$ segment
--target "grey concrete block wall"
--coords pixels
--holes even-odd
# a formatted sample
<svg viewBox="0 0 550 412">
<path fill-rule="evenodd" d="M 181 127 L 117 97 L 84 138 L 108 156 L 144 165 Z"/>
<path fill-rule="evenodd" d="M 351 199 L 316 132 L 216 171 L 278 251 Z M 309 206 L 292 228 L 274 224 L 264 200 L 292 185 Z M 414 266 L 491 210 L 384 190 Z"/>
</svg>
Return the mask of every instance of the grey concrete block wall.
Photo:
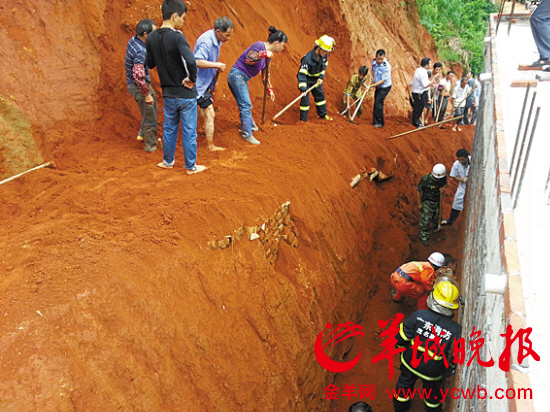
<svg viewBox="0 0 550 412">
<path fill-rule="evenodd" d="M 495 390 L 513 389 L 515 393 L 521 388 L 531 388 L 530 380 L 524 369 L 527 365 L 527 360 L 520 366 L 517 359 L 517 346 L 512 349 L 508 373 L 499 368 L 499 358 L 505 348 L 505 340 L 502 336 L 510 323 L 515 333 L 521 328 L 525 328 L 525 307 L 515 230 L 513 210 L 511 206 L 510 181 L 507 159 L 500 91 L 500 81 L 495 43 L 496 14 L 491 17 L 485 51 L 485 73 L 492 73 L 492 80 L 483 83 L 478 119 L 472 152 L 472 163 L 466 199 L 467 211 L 462 270 L 462 290 L 466 303 L 461 319 L 463 334 L 467 342 L 466 361 L 458 370 L 454 380 L 447 386 L 473 389 L 479 386 L 487 391 L 487 399 L 458 399 L 447 410 L 465 411 L 514 412 L 534 412 L 534 407 L 531 399 L 496 399 Z M 493 367 L 482 367 L 475 361 L 468 367 L 466 363 L 473 355 L 468 342 L 474 327 L 482 332 L 485 343 L 481 355 L 483 360 L 494 359 Z M 506 294 L 485 293 L 484 281 L 486 273 L 504 277 L 506 282 Z"/>
</svg>

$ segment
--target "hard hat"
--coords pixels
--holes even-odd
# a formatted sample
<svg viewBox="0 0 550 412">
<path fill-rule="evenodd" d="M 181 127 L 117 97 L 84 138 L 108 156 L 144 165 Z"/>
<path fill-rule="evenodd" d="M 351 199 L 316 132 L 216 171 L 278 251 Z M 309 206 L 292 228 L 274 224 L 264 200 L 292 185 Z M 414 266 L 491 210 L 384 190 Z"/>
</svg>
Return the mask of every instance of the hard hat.
<svg viewBox="0 0 550 412">
<path fill-rule="evenodd" d="M 438 252 L 434 252 L 429 256 L 428 261 L 434 265 L 439 267 L 443 267 L 445 264 L 445 260 L 444 256 L 440 253 Z"/>
<path fill-rule="evenodd" d="M 321 48 L 321 49 L 328 52 L 332 52 L 335 44 L 335 40 L 333 38 L 326 35 L 324 35 L 314 42 Z"/>
<path fill-rule="evenodd" d="M 448 281 L 443 281 L 436 284 L 432 293 L 434 301 L 438 304 L 446 308 L 454 310 L 459 308 L 459 296 L 460 294 L 458 288 L 452 282 Z"/>
<path fill-rule="evenodd" d="M 438 164 L 437 164 L 433 167 L 432 174 L 434 177 L 439 179 L 445 177 L 446 173 L 446 166 L 440 163 Z"/>
</svg>

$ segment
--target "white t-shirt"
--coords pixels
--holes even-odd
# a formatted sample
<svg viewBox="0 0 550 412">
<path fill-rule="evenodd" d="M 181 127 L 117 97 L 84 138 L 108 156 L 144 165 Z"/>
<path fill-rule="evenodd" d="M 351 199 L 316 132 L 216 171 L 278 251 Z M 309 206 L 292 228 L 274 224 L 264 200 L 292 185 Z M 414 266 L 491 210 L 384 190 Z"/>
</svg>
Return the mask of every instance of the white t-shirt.
<svg viewBox="0 0 550 412">
<path fill-rule="evenodd" d="M 412 93 L 418 94 L 422 94 L 424 92 L 428 90 L 430 82 L 428 75 L 428 70 L 423 67 L 419 67 L 415 72 L 413 79 L 411 83 L 412 89 Z"/>
<path fill-rule="evenodd" d="M 454 100 L 453 105 L 455 109 L 458 107 L 465 107 L 465 103 L 466 103 L 465 99 L 471 89 L 467 84 L 463 89 L 461 86 L 460 82 L 457 82 L 457 83 L 454 90 L 453 96 L 452 96 Z"/>
<path fill-rule="evenodd" d="M 448 93 L 450 92 L 452 86 L 452 82 L 444 77 L 445 78 L 442 78 L 439 84 L 442 86 L 442 90 L 443 90 Z"/>
<path fill-rule="evenodd" d="M 469 156 L 467 165 L 463 165 L 457 160 L 455 161 L 449 174 L 450 178 L 459 177 L 463 179 L 468 177 L 471 163 L 471 156 Z M 463 182 L 459 182 L 457 190 L 455 194 L 452 208 L 459 211 L 463 210 L 464 201 L 464 197 L 466 190 L 467 183 Z"/>
</svg>

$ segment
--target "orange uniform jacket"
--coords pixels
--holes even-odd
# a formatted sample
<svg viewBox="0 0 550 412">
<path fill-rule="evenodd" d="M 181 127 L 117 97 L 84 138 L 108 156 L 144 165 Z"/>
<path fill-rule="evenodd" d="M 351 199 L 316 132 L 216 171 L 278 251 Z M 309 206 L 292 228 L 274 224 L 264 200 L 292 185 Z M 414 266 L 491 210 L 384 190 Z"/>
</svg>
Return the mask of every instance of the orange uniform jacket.
<svg viewBox="0 0 550 412">
<path fill-rule="evenodd" d="M 432 288 L 434 280 L 434 270 L 430 262 L 410 262 L 403 265 L 399 268 L 410 276 L 415 282 L 419 283 L 423 286 L 425 290 L 429 292 Z"/>
<path fill-rule="evenodd" d="M 394 296 L 394 300 L 400 301 L 405 297 L 409 297 L 417 299 L 417 305 L 419 309 L 427 309 L 426 300 L 432 288 L 434 279 L 434 270 L 432 266 L 429 262 L 410 262 L 401 266 L 399 269 L 406 273 L 412 280 L 408 280 L 399 274 L 399 270 L 394 271 L 390 278 L 392 286 L 397 291 Z"/>
</svg>

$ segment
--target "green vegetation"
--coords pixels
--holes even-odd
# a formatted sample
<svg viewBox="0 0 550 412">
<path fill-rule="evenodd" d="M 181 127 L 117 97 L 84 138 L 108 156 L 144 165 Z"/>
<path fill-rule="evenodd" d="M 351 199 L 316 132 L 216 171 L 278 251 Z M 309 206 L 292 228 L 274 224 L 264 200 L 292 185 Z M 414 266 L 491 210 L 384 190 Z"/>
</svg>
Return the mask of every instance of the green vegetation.
<svg viewBox="0 0 550 412">
<path fill-rule="evenodd" d="M 484 38 L 487 34 L 489 14 L 497 11 L 496 6 L 489 0 L 416 0 L 418 10 L 421 22 L 433 37 L 441 59 L 448 64 L 459 62 L 466 68 L 472 69 L 477 73 L 483 72 L 483 58 Z"/>
</svg>

